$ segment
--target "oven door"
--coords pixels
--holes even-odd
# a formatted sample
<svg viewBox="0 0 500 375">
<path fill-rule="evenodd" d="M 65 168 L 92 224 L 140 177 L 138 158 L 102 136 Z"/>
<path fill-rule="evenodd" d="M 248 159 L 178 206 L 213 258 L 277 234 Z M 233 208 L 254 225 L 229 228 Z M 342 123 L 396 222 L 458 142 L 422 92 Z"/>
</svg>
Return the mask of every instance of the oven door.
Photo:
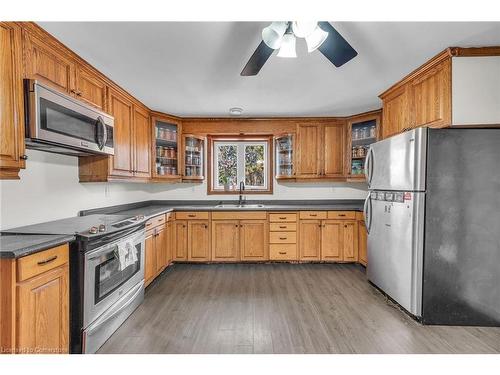
<svg viewBox="0 0 500 375">
<path fill-rule="evenodd" d="M 85 328 L 108 309 L 128 291 L 140 282 L 144 280 L 144 258 L 145 240 L 144 229 L 131 235 L 109 244 L 107 244 L 85 254 L 84 310 L 83 323 L 83 328 Z M 137 260 L 123 268 L 120 267 L 118 245 L 128 242 L 129 240 L 137 250 Z"/>
<path fill-rule="evenodd" d="M 69 96 L 56 91 L 35 81 L 26 80 L 27 101 L 29 106 L 29 112 L 27 132 L 27 136 L 31 141 L 58 145 L 93 153 L 114 154 L 113 139 L 113 133 L 114 121 L 113 117 Z"/>
</svg>

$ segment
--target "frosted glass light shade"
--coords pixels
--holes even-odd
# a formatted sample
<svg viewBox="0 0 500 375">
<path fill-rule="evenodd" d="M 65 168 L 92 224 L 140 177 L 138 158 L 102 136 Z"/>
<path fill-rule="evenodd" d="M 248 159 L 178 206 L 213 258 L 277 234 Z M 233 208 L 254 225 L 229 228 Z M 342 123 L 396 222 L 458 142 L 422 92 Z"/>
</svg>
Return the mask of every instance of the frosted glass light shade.
<svg viewBox="0 0 500 375">
<path fill-rule="evenodd" d="M 327 39 L 329 33 L 323 30 L 318 26 L 316 26 L 316 27 L 312 33 L 306 37 L 305 37 L 309 53 L 312 52 L 321 46 L 323 42 Z"/>
<path fill-rule="evenodd" d="M 294 21 L 292 24 L 292 30 L 295 36 L 297 37 L 304 38 L 308 36 L 314 32 L 316 27 L 317 27 L 317 22 L 315 21 Z"/>
<path fill-rule="evenodd" d="M 266 45 L 272 49 L 276 49 L 280 48 L 282 41 L 284 33 L 285 34 L 287 27 L 287 22 L 283 22 L 279 21 L 280 22 L 273 22 L 267 27 L 263 29 L 262 34 L 262 38 Z"/>
<path fill-rule="evenodd" d="M 278 57 L 293 58 L 297 57 L 296 52 L 296 39 L 294 35 L 290 33 L 291 34 L 285 34 L 283 37 L 282 41 L 281 46 L 277 55 Z"/>
</svg>

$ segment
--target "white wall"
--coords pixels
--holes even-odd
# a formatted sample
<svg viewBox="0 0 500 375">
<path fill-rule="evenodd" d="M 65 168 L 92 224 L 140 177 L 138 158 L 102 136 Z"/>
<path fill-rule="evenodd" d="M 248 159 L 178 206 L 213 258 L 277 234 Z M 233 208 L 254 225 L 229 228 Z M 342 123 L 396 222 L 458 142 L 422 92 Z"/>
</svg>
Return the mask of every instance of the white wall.
<svg viewBox="0 0 500 375">
<path fill-rule="evenodd" d="M 78 158 L 37 151 L 27 150 L 28 159 L 26 169 L 20 172 L 20 180 L 0 181 L 0 229 L 4 229 L 68 217 L 75 216 L 79 210 L 134 202 L 143 200 L 158 199 L 199 200 L 206 199 L 236 199 L 235 195 L 219 196 L 208 196 L 206 184 L 180 184 L 106 183 L 89 183 L 83 184 L 78 182 Z M 350 184 L 325 182 L 326 183 L 300 183 L 274 184 L 274 195 L 249 196 L 248 199 L 364 199 L 366 195 L 366 185 L 362 183 L 354 183 Z"/>
</svg>

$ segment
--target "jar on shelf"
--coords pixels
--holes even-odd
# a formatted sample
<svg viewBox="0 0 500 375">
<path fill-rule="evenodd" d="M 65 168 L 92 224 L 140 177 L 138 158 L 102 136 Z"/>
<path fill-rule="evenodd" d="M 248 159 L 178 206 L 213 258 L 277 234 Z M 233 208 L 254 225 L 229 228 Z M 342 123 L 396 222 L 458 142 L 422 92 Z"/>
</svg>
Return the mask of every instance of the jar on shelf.
<svg viewBox="0 0 500 375">
<path fill-rule="evenodd" d="M 373 138 L 376 136 L 376 130 L 375 126 L 371 126 L 369 130 L 371 131 L 369 131 L 369 135 L 372 139 Z"/>
</svg>

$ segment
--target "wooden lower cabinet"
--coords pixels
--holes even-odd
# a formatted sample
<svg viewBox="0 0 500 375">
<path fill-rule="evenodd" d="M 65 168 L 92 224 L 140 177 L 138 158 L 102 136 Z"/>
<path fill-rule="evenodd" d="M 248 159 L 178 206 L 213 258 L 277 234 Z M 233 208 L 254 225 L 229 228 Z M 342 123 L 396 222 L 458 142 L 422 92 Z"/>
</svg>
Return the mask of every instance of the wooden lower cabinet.
<svg viewBox="0 0 500 375">
<path fill-rule="evenodd" d="M 17 296 L 18 300 L 17 307 L 17 346 L 20 353 L 67 353 L 69 344 L 69 270 L 67 264 L 17 284 Z"/>
<path fill-rule="evenodd" d="M 212 261 L 240 261 L 240 239 L 239 220 L 212 220 Z"/>
<path fill-rule="evenodd" d="M 268 224 L 267 220 L 242 220 L 240 223 L 240 248 L 241 260 L 269 260 L 269 242 L 267 237 L 268 235 Z"/>
<path fill-rule="evenodd" d="M 192 220 L 188 222 L 188 232 L 187 230 L 188 242 L 187 246 L 188 248 L 188 260 L 194 262 L 203 262 L 210 261 L 210 243 L 209 220 Z"/>
<path fill-rule="evenodd" d="M 68 353 L 69 349 L 69 246 L 66 244 L 18 259 L 0 259 L 1 300 L 0 309 L 0 352 L 29 354 L 44 353 Z"/>
<path fill-rule="evenodd" d="M 165 225 L 156 228 L 155 238 L 155 242 L 156 264 L 156 272 L 159 273 L 165 269 L 168 265 L 167 244 L 167 231 Z"/>
<path fill-rule="evenodd" d="M 176 261 L 188 261 L 188 234 L 187 221 L 183 220 L 176 220 L 174 223 L 174 241 L 175 241 L 174 245 L 173 260 Z"/>
<path fill-rule="evenodd" d="M 155 246 L 154 242 L 155 240 L 154 235 L 154 231 L 150 231 L 146 233 L 145 244 L 145 285 L 148 285 L 154 278 L 156 274 L 157 264 L 157 257 L 155 251 Z"/>
<path fill-rule="evenodd" d="M 299 260 L 304 261 L 319 261 L 320 257 L 322 228 L 322 220 L 300 220 L 299 227 Z"/>
<path fill-rule="evenodd" d="M 367 255 L 367 234 L 365 222 L 364 220 L 358 220 L 358 262 L 366 267 L 368 262 Z"/>
<path fill-rule="evenodd" d="M 339 220 L 326 220 L 322 222 L 321 239 L 321 260 L 328 261 L 343 261 L 343 249 L 342 245 L 343 231 L 343 222 Z"/>
<path fill-rule="evenodd" d="M 342 236 L 343 260 L 345 262 L 356 262 L 358 259 L 358 226 L 356 221 L 343 221 Z"/>
</svg>

